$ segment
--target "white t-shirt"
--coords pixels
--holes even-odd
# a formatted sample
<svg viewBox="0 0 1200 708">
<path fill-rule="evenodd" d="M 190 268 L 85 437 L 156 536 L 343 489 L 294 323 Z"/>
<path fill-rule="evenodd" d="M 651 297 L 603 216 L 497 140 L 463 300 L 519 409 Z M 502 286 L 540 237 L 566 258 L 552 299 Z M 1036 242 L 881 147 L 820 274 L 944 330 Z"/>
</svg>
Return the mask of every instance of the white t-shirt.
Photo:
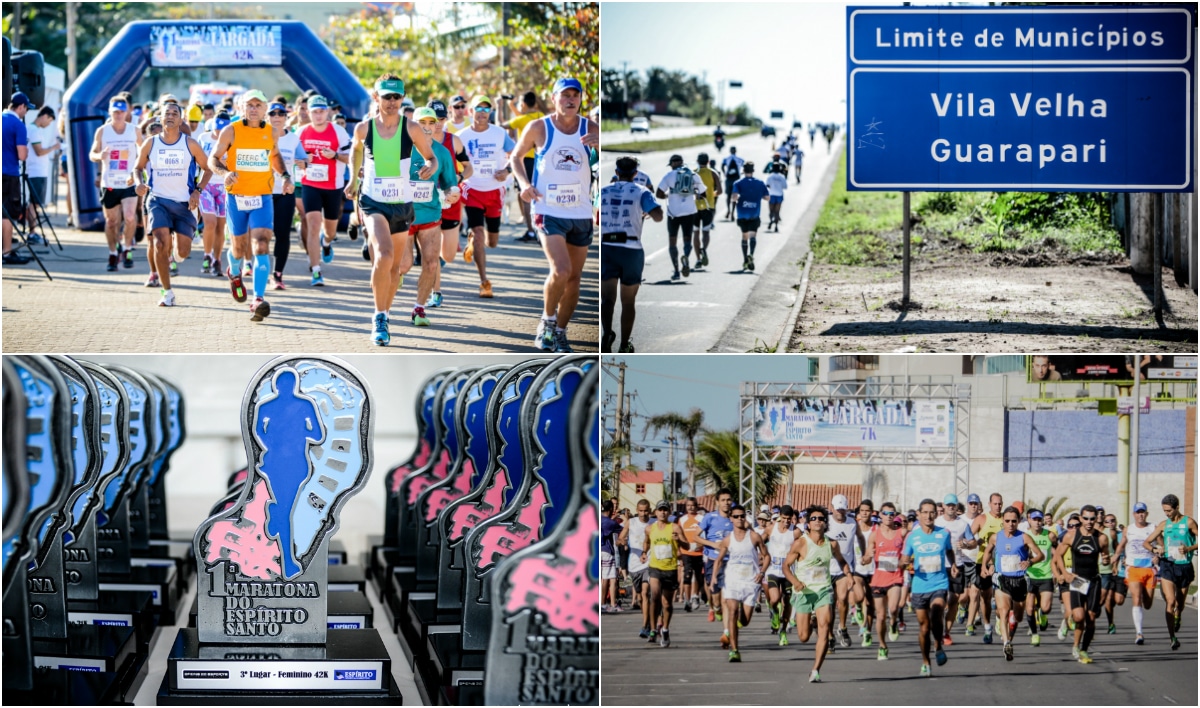
<svg viewBox="0 0 1200 708">
<path fill-rule="evenodd" d="M 628 530 L 627 540 L 630 551 L 628 562 L 628 570 L 632 573 L 638 572 L 648 567 L 648 561 L 644 562 L 641 559 L 641 552 L 646 549 L 647 536 L 646 531 L 651 522 L 642 522 L 635 516 L 627 520 Z"/>
<path fill-rule="evenodd" d="M 702 195 L 707 191 L 702 179 L 688 168 L 684 167 L 679 169 L 668 172 L 659 183 L 658 188 L 668 195 L 667 214 L 671 217 L 687 216 L 698 212 L 695 202 L 695 195 Z"/>
<path fill-rule="evenodd" d="M 963 540 L 973 540 L 974 538 L 970 530 L 970 522 L 963 516 L 957 517 L 953 522 L 949 521 L 943 516 L 938 516 L 935 521 L 935 527 L 947 529 L 950 533 L 952 547 Z M 957 547 L 955 564 L 960 567 L 965 563 L 975 563 L 976 549 L 966 550 Z"/>
<path fill-rule="evenodd" d="M 787 179 L 781 173 L 772 173 L 767 177 L 766 182 L 768 189 L 769 196 L 776 197 L 781 197 L 787 188 Z"/>
<path fill-rule="evenodd" d="M 33 147 L 33 143 L 39 143 L 43 150 L 55 144 L 57 140 L 57 132 L 52 124 L 42 128 L 34 124 L 27 124 L 27 129 L 29 148 L 26 161 L 26 173 L 28 177 L 50 177 L 51 160 L 55 153 L 51 152 L 39 157 Z"/>
<path fill-rule="evenodd" d="M 515 148 L 515 143 L 505 130 L 495 125 L 490 125 L 483 131 L 477 131 L 472 128 L 467 128 L 457 133 L 469 157 L 474 173 L 464 182 L 470 190 L 493 191 L 500 189 L 506 182 L 497 180 L 494 174 L 503 172 L 507 166 L 508 154 Z"/>
</svg>

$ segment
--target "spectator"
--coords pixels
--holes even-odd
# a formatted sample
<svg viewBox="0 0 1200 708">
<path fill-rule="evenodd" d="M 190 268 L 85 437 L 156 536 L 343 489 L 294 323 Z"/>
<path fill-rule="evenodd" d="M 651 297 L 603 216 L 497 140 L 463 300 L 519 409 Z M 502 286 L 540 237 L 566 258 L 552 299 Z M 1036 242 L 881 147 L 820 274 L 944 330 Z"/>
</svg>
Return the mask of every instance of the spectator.
<svg viewBox="0 0 1200 708">
<path fill-rule="evenodd" d="M 27 127 L 30 150 L 26 162 L 26 175 L 28 179 L 31 196 L 26 205 L 27 211 L 27 222 L 30 226 L 31 237 L 34 227 L 38 222 L 37 215 L 35 210 L 38 205 L 45 206 L 47 202 L 49 179 L 51 175 L 55 152 L 62 146 L 53 125 L 55 116 L 54 110 L 49 106 L 40 108 L 32 130 Z"/>
<path fill-rule="evenodd" d="M 22 92 L 15 92 L 12 97 L 8 108 L 3 114 L 2 124 L 3 226 L 3 263 L 7 265 L 18 265 L 27 263 L 29 259 L 10 252 L 12 247 L 13 226 L 10 219 L 20 218 L 23 213 L 21 178 L 22 164 L 28 157 L 28 135 L 24 119 L 31 105 L 27 96 Z"/>
</svg>

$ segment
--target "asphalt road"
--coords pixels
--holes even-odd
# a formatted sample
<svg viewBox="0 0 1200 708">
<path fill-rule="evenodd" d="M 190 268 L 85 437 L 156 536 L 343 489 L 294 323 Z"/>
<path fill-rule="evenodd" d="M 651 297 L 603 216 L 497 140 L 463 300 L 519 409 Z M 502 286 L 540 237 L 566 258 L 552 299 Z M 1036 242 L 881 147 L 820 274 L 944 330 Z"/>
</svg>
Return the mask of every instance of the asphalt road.
<svg viewBox="0 0 1200 708">
<path fill-rule="evenodd" d="M 665 650 L 638 637 L 640 613 L 605 615 L 602 622 L 602 705 L 704 704 L 709 705 L 1184 705 L 1197 705 L 1197 614 L 1193 606 L 1185 610 L 1179 651 L 1170 650 L 1160 596 L 1145 618 L 1146 645 L 1134 646 L 1130 602 L 1116 610 L 1116 635 L 1098 634 L 1089 653 L 1095 662 L 1084 666 L 1071 658 L 1071 639 L 1060 643 L 1053 632 L 1061 619 L 1057 600 L 1040 647 L 1031 647 L 1024 627 L 1017 629 L 1014 662 L 1005 662 L 1000 643 L 982 644 L 982 632 L 969 638 L 956 631 L 945 667 L 934 666 L 932 679 L 918 678 L 921 661 L 917 642 L 915 617 L 907 615 L 908 631 L 890 645 L 890 660 L 877 661 L 877 646 L 860 648 L 856 627 L 849 625 L 854 646 L 829 654 L 821 670 L 822 684 L 806 683 L 813 659 L 813 641 L 801 646 L 793 630 L 788 647 L 779 647 L 769 628 L 769 617 L 756 615 L 740 637 L 742 664 L 731 664 L 719 644 L 720 624 L 706 622 L 706 613 L 676 611 L 672 624 L 672 645 Z"/>
<path fill-rule="evenodd" d="M 822 139 L 810 147 L 805 134 L 799 140 L 805 155 L 802 182 L 796 186 L 792 172 L 782 207 L 779 233 L 759 231 L 754 272 L 742 271 L 741 234 L 734 222 L 724 220 L 725 195 L 722 195 L 709 250 L 710 265 L 678 281 L 670 280 L 673 270 L 668 251 L 666 218 L 660 223 L 646 222 L 642 240 L 647 252 L 642 286 L 637 297 L 637 320 L 632 339 L 638 352 L 706 352 L 717 348 L 724 332 L 732 326 L 757 283 L 789 240 L 794 237 L 806 209 L 821 209 L 815 201 L 821 176 L 838 155 L 836 142 L 831 152 Z M 728 155 L 728 146 L 736 146 L 739 155 L 756 163 L 759 178 L 772 153 L 772 139 L 749 135 L 728 142 L 725 150 L 718 154 L 711 145 L 672 151 L 639 154 L 641 169 L 657 183 L 668 172 L 668 159 L 674 151 L 682 155 L 689 166 L 696 167 L 696 155 L 705 151 L 718 162 Z M 762 325 L 760 335 L 750 334 L 740 352 L 752 347 L 756 336 L 765 341 L 778 336 L 783 320 Z M 799 270 L 784 280 L 773 297 L 794 299 Z M 612 177 L 619 154 L 606 150 L 602 155 L 602 180 L 606 182 Z M 799 250 L 788 249 L 789 259 L 801 261 L 807 254 L 807 246 Z M 765 226 L 767 208 L 765 200 L 762 209 Z M 682 256 L 682 234 L 679 246 Z M 615 321 L 619 323 L 619 309 Z"/>
</svg>

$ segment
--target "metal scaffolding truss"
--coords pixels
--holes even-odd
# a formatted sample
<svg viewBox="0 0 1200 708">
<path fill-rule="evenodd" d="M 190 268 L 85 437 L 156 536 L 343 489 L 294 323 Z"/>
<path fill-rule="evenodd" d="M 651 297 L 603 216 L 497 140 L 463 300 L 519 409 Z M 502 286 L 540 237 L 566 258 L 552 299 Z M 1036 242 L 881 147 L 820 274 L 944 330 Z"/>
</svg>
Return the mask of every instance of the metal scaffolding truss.
<svg viewBox="0 0 1200 708">
<path fill-rule="evenodd" d="M 953 465 L 957 494 L 964 499 L 969 487 L 971 400 L 971 384 L 951 381 L 908 381 L 890 379 L 832 383 L 783 383 L 743 382 L 740 391 L 740 418 L 739 503 L 757 505 L 756 474 L 758 464 L 776 464 L 790 466 L 798 462 L 922 465 Z M 908 448 L 848 449 L 835 447 L 792 447 L 782 446 L 760 447 L 755 444 L 755 414 L 758 399 L 765 398 L 922 399 L 952 400 L 955 404 L 955 441 L 950 448 Z"/>
</svg>

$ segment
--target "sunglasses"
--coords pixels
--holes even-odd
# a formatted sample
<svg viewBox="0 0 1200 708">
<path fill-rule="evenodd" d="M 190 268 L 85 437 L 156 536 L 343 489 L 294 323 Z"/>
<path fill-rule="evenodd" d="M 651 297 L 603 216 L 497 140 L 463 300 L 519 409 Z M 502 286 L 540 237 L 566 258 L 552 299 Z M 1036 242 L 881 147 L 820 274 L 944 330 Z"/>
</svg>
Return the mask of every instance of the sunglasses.
<svg viewBox="0 0 1200 708">
<path fill-rule="evenodd" d="M 1010 523 L 1014 524 L 1019 523 L 1019 519 L 1004 519 L 1003 522 L 1006 523 Z"/>
<path fill-rule="evenodd" d="M 467 104 L 454 104 L 452 107 L 459 110 L 463 110 L 467 108 Z"/>
<path fill-rule="evenodd" d="M 273 117 L 276 116 L 286 116 L 288 112 L 284 111 L 273 111 L 268 114 Z"/>
<path fill-rule="evenodd" d="M 1104 522 L 1106 524 L 1116 524 L 1116 520 L 1114 519 L 1109 519 Z"/>
<path fill-rule="evenodd" d="M 746 518 L 745 514 L 735 514 L 730 516 L 731 519 L 742 519 Z"/>
<path fill-rule="evenodd" d="M 826 521 L 826 518 L 823 516 L 809 516 L 808 519 L 809 522 L 821 521 L 822 522 Z"/>
<path fill-rule="evenodd" d="M 393 93 L 390 93 L 379 96 L 383 100 L 387 100 L 391 101 L 400 100 L 403 98 L 402 94 Z"/>
<path fill-rule="evenodd" d="M 1068 529 L 1074 529 L 1079 528 L 1080 525 L 1077 523 L 1075 524 L 1070 524 L 1068 525 Z"/>
<path fill-rule="evenodd" d="M 490 113 L 492 109 L 490 107 L 482 106 L 478 106 L 474 109 L 476 113 L 482 113 L 486 114 Z"/>
<path fill-rule="evenodd" d="M 890 512 L 885 512 L 881 512 L 882 517 L 883 516 L 895 516 L 897 512 L 894 511 Z"/>
<path fill-rule="evenodd" d="M 1082 521 L 1092 521 L 1096 520 L 1097 516 L 1082 516 L 1080 517 Z"/>
</svg>

